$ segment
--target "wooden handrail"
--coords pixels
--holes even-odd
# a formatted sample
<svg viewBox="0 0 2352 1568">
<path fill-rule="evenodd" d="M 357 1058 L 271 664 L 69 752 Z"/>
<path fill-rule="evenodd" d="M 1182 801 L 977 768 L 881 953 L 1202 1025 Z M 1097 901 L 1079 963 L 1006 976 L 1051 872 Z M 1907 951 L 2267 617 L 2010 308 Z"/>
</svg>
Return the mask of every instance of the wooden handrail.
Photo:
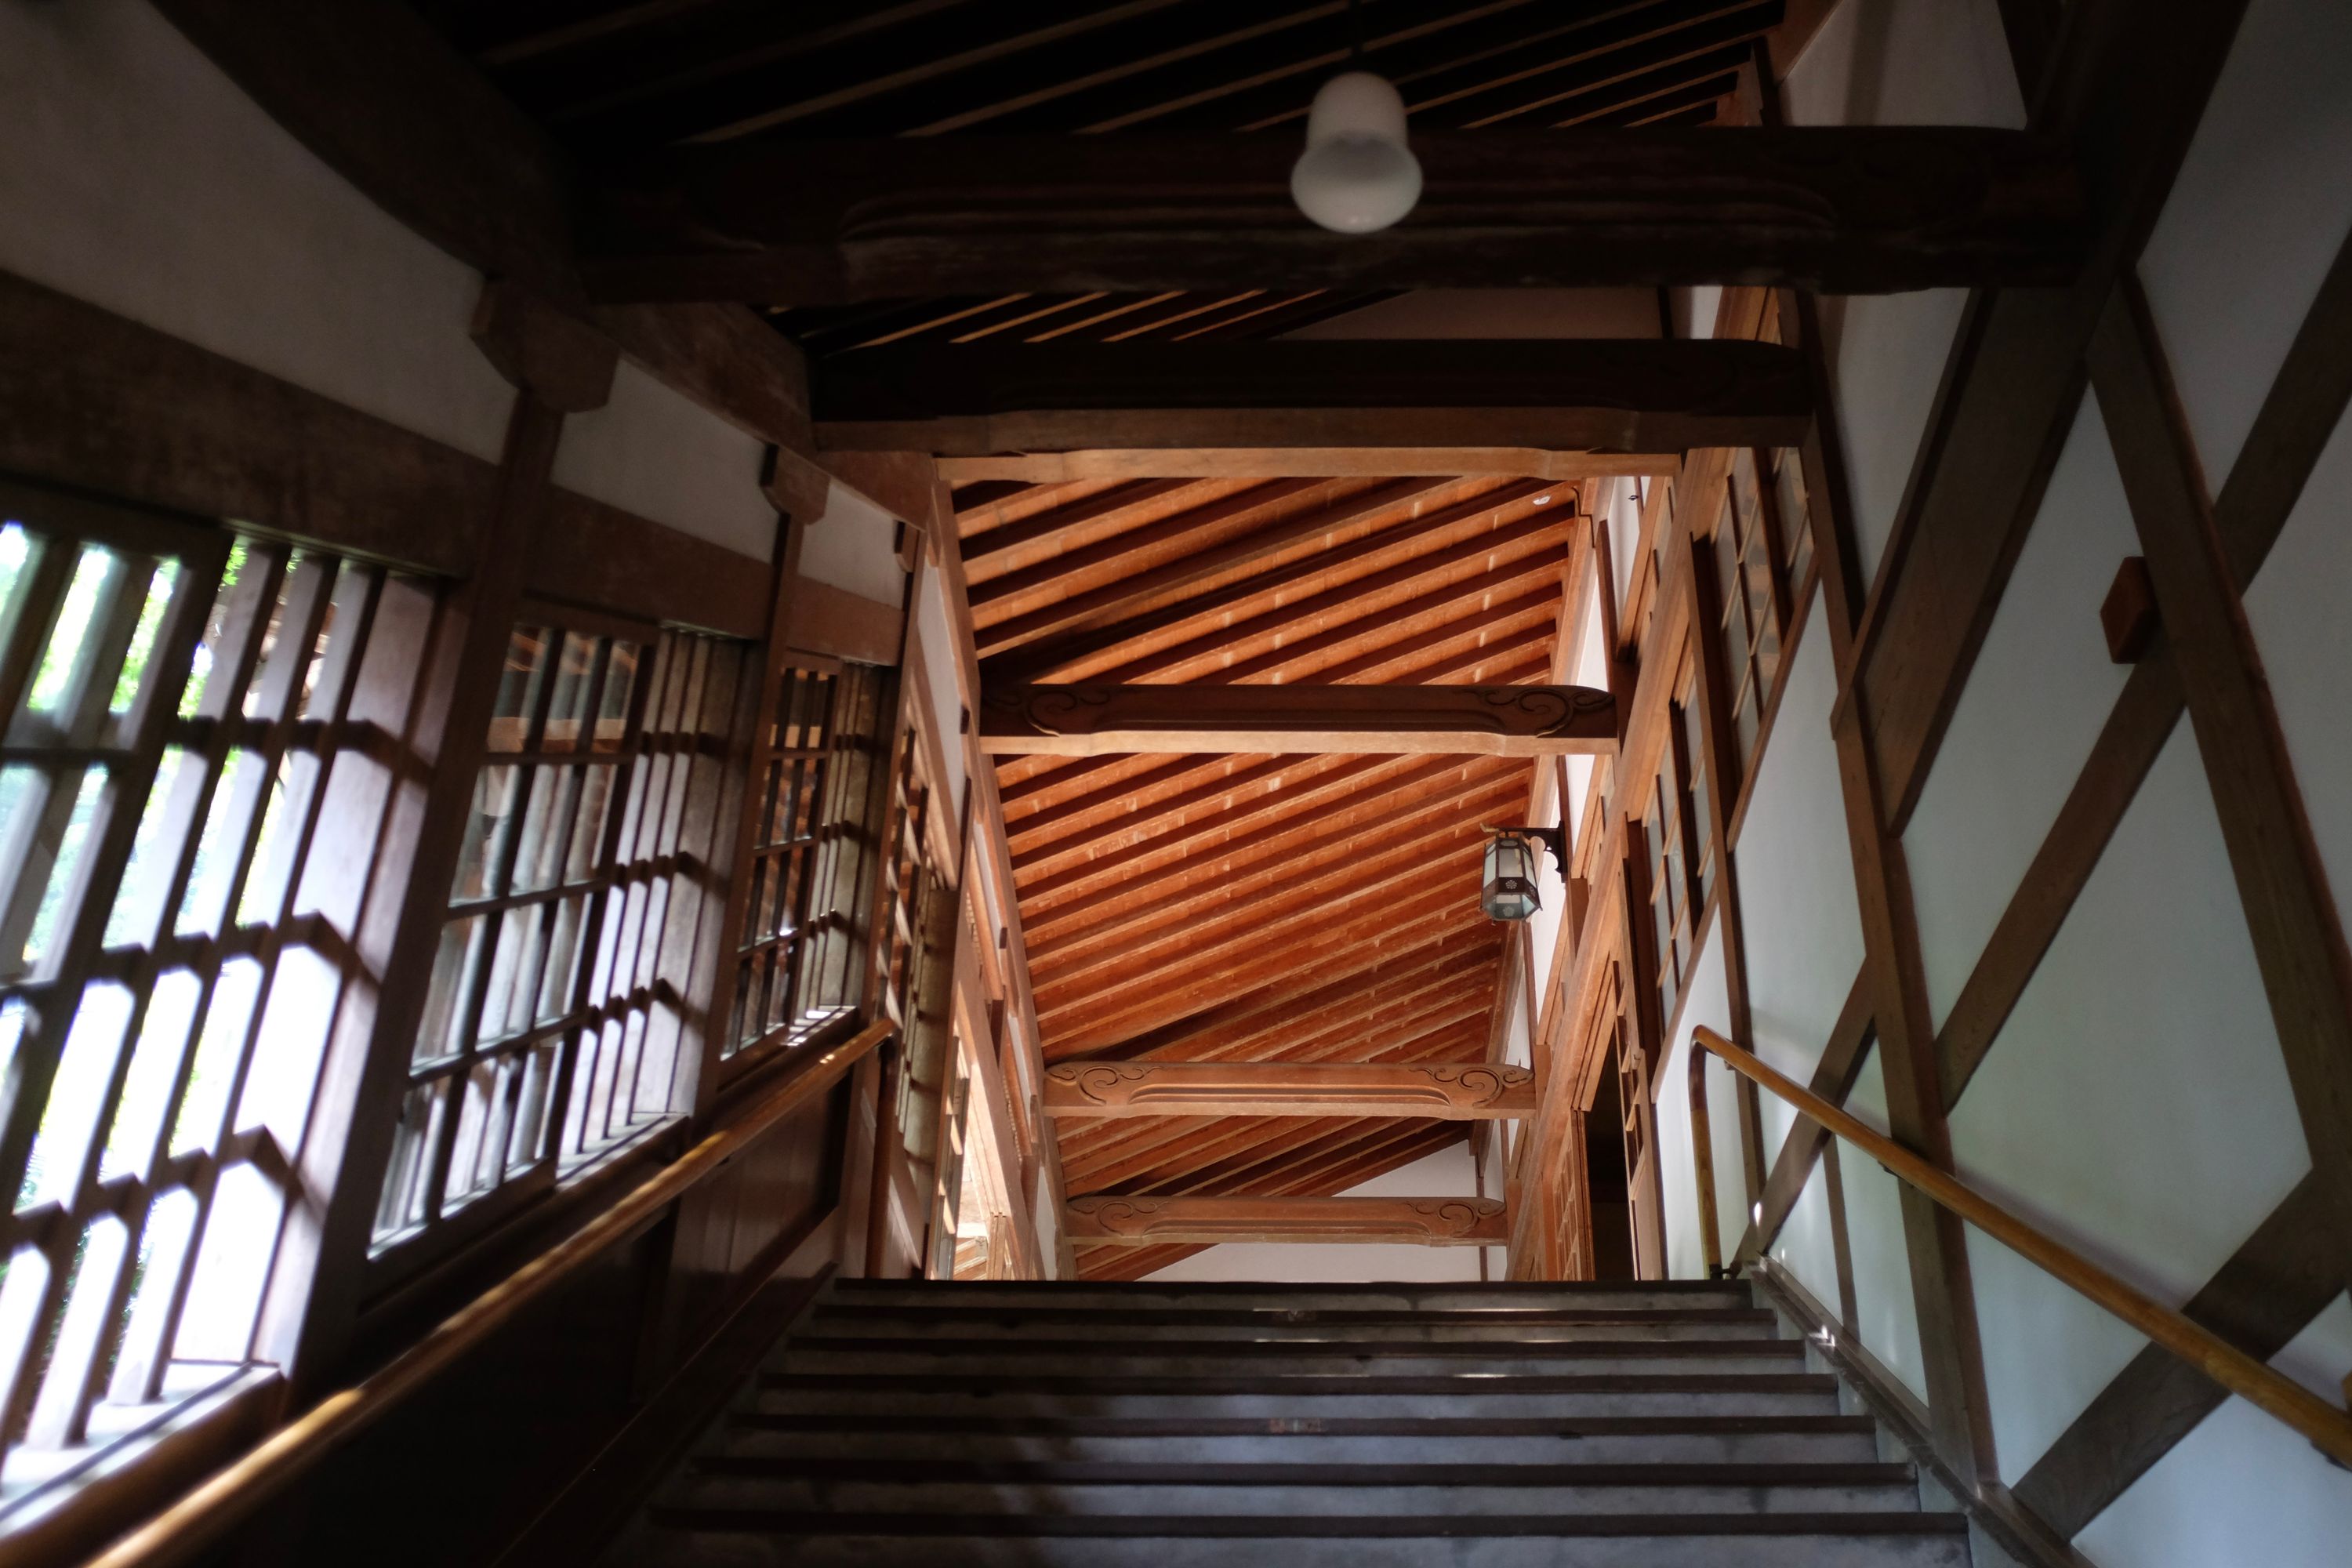
<svg viewBox="0 0 2352 1568">
<path fill-rule="evenodd" d="M 329 1396 L 150 1521 L 86 1563 L 84 1568 L 168 1568 L 196 1556 L 339 1446 L 378 1421 L 408 1396 L 675 1201 L 713 1174 L 754 1138 L 835 1087 L 850 1068 L 896 1033 L 884 1020 L 805 1062 L 783 1083 L 739 1119 L 710 1134 L 592 1221 L 449 1317 L 414 1346 L 356 1385 Z"/>
<path fill-rule="evenodd" d="M 1706 1052 L 1776 1095 L 1830 1132 L 1861 1149 L 1899 1179 L 2049 1273 L 2218 1384 L 2287 1424 L 2339 1463 L 2352 1465 L 2352 1415 L 2112 1274 L 1957 1179 L 1786 1077 L 1712 1029 L 1700 1026 L 1693 1033 L 1693 1052 Z M 1694 1118 L 1705 1117 L 1703 1079 L 1693 1073 Z"/>
</svg>

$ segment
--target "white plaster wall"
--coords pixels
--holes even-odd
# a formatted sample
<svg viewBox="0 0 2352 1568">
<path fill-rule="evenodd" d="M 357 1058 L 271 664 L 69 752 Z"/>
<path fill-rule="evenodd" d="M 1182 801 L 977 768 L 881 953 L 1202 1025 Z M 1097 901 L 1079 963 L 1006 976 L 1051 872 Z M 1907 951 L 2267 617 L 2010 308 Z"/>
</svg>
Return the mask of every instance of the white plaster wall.
<svg viewBox="0 0 2352 1568">
<path fill-rule="evenodd" d="M 497 459 L 512 395 L 467 334 L 481 277 L 393 219 L 300 146 L 142 0 L 0 5 L 0 267 L 466 451 Z"/>
<path fill-rule="evenodd" d="M 2141 272 L 2212 489 L 2221 487 L 2320 282 L 2352 226 L 2352 97 L 2343 86 L 2352 69 L 2352 7 L 2338 0 L 2252 0 L 2142 261 Z"/>
<path fill-rule="evenodd" d="M 1655 291 L 1644 288 L 1501 289 L 1435 289 L 1416 290 L 1282 334 L 1296 340 L 1389 339 L 1496 339 L 1655 338 L 1660 325 Z"/>
<path fill-rule="evenodd" d="M 1480 1247 L 1449 1247 L 1228 1243 L 1210 1247 L 1145 1277 L 1150 1281 L 1257 1281 L 1308 1283 L 1475 1281 L 1479 1274 Z M 1345 1191 L 1347 1196 L 1472 1196 L 1475 1192 L 1475 1175 L 1467 1139 Z"/>
<path fill-rule="evenodd" d="M 2333 1465 L 2294 1432 L 2242 1400 L 2232 1398 L 2213 1413 L 2075 1538 L 2077 1546 L 2105 1568 L 2208 1568 L 2211 1565 L 2260 1563 L 2263 1568 L 2334 1568 L 2345 1560 L 2347 1533 L 2352 1533 L 2352 1474 Z M 2342 1399 L 2341 1371 L 2352 1363 L 2352 1306 L 2341 1296 L 2271 1363 L 2331 1403 Z"/>
<path fill-rule="evenodd" d="M 2334 434 L 2267 562 L 2250 586 L 2245 601 L 2311 826 L 2342 918 L 2352 926 L 2352 725 L 2345 721 L 2352 706 L 2352 617 L 2345 615 L 2344 594 L 2352 574 L 2352 420 L 2346 420 Z"/>
<path fill-rule="evenodd" d="M 1826 630 L 1814 615 L 1788 665 L 1785 688 L 1734 853 L 1743 903 L 1743 932 L 1756 1050 L 1769 1065 L 1802 1082 L 1809 1080 L 1846 1000 L 1864 952 L 1830 715 L 1835 694 L 1835 673 Z M 1789 1123 L 1777 1104 L 1767 1106 L 1767 1130 L 1776 1148 Z"/>
<path fill-rule="evenodd" d="M 2119 563 L 2139 548 L 2096 400 L 2085 398 L 1905 835 L 1930 1005 L 1939 1028 L 2081 771 L 2129 671 L 2110 659 L 2098 612 Z"/>
<path fill-rule="evenodd" d="M 1927 1398 L 1927 1383 L 1903 1223 L 1900 1186 L 1895 1177 L 1852 1145 L 1841 1142 L 1841 1171 L 1856 1300 L 1856 1322 L 1846 1326 L 1850 1333 L 1919 1397 Z M 1886 1131 L 1885 1100 L 1878 1051 L 1872 1047 L 1846 1108 L 1860 1120 L 1883 1132 Z"/>
<path fill-rule="evenodd" d="M 1817 1162 L 1769 1252 L 1775 1262 L 1793 1276 L 1833 1318 L 1841 1310 L 1825 1168 Z"/>
<path fill-rule="evenodd" d="M 2025 110 L 2011 68 L 1994 0 L 1854 0 L 1834 11 L 1784 84 L 1785 109 L 1791 124 L 1944 123 L 2021 127 Z M 1829 300 L 1822 323 L 1848 458 L 1860 570 L 1866 581 L 1875 575 L 1966 298 L 1958 289 Z"/>
<path fill-rule="evenodd" d="M 1688 1055 L 1692 1029 L 1702 1025 L 1727 1034 L 1730 1023 L 1719 923 L 1695 956 L 1685 979 L 1685 994 L 1655 1082 L 1655 1121 L 1669 1278 L 1697 1279 L 1705 1277 L 1689 1118 Z M 1735 1246 L 1745 1218 L 1736 1100 L 1722 1068 L 1710 1067 L 1708 1090 L 1710 1132 L 1718 1213 L 1717 1231 L 1727 1254 Z"/>
<path fill-rule="evenodd" d="M 804 576 L 896 607 L 905 599 L 906 574 L 896 553 L 897 519 L 837 483 L 829 488 L 826 508 L 816 521 L 804 531 L 799 568 Z"/>
<path fill-rule="evenodd" d="M 618 367 L 606 407 L 565 418 L 553 474 L 556 484 L 763 562 L 773 559 L 778 515 L 760 487 L 766 445 L 624 361 Z"/>
<path fill-rule="evenodd" d="M 2003 1203 L 2169 1303 L 2192 1295 L 2307 1171 L 2309 1161 L 2210 795 L 2187 725 L 2168 742 L 2009 1021 L 1948 1120 L 1958 1172 Z M 2019 1474 L 2137 1348 L 2127 1336 L 2087 1325 L 2073 1336 L 2074 1354 L 2054 1355 L 2046 1324 L 2053 1313 L 2095 1308 L 2044 1304 L 2032 1286 L 1979 1289 L 1989 1381 L 2010 1395 L 1994 1399 L 1995 1427 L 2008 1471 Z M 2085 1347 L 2104 1337 L 2110 1354 L 2096 1358 Z"/>
</svg>

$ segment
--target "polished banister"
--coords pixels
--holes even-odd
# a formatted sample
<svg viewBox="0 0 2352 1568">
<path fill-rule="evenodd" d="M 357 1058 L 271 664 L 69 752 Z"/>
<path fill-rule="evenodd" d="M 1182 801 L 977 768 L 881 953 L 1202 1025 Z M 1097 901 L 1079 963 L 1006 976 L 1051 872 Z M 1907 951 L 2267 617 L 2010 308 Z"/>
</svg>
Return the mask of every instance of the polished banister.
<svg viewBox="0 0 2352 1568">
<path fill-rule="evenodd" d="M 896 1035 L 893 1025 L 880 1021 L 799 1065 L 778 1088 L 572 1234 L 444 1321 L 418 1343 L 357 1384 L 328 1397 L 87 1564 L 84 1568 L 164 1568 L 194 1558 L 343 1442 L 367 1428 L 459 1358 L 716 1172 L 753 1139 L 835 1087 L 851 1068 Z"/>
<path fill-rule="evenodd" d="M 2352 1465 L 2352 1415 L 2101 1268 L 1947 1173 L 1766 1065 L 1753 1054 L 1702 1025 L 1693 1030 L 1693 1053 L 1705 1052 L 1780 1098 L 1799 1112 L 1869 1155 L 1891 1173 L 2053 1276 L 2222 1386 L 2284 1422 L 2340 1464 Z M 1691 1074 L 1694 1134 L 1704 1129 L 1706 1119 L 1703 1077 Z"/>
</svg>

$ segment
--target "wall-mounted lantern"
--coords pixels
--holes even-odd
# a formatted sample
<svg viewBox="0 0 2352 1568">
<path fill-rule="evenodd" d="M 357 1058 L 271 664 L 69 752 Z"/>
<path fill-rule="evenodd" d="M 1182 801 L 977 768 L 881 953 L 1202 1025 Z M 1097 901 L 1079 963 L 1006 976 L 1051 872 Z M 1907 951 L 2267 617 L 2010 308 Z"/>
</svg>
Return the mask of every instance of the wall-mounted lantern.
<svg viewBox="0 0 2352 1568">
<path fill-rule="evenodd" d="M 1530 918 L 1540 906 L 1538 884 L 1538 847 L 1549 848 L 1564 879 L 1569 861 L 1565 826 L 1496 827 L 1481 826 L 1491 836 L 1485 853 L 1481 908 L 1490 919 L 1500 921 L 1522 921 Z"/>
</svg>

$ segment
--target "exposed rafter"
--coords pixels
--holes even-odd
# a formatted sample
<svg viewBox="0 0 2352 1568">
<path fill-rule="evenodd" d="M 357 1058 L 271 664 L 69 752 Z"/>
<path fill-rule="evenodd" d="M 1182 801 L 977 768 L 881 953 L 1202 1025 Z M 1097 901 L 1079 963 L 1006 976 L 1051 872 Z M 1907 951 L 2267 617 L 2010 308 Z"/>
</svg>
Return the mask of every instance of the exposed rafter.
<svg viewBox="0 0 2352 1568">
<path fill-rule="evenodd" d="M 1497 1120 L 1528 1115 L 1537 1104 L 1532 1073 L 1522 1068 L 1477 1064 L 1385 1066 L 1357 1064 L 1090 1063 L 1060 1063 L 1047 1069 L 1044 1104 L 1049 1115 L 1112 1118 L 1152 1115 L 1416 1117 L 1452 1120 Z"/>
<path fill-rule="evenodd" d="M 1431 1246 L 1500 1245 L 1508 1239 L 1506 1208 L 1502 1200 L 1479 1198 L 1223 1197 L 1135 1198 L 1097 1196 L 1072 1199 L 1066 1211 L 1065 1229 L 1075 1243 L 1137 1246 L 1170 1243 L 1272 1242 L 1418 1244 Z"/>
<path fill-rule="evenodd" d="M 983 749 L 1003 755 L 1032 753 L 1074 756 L 1147 752 L 1458 752 L 1512 757 L 1612 752 L 1617 741 L 1615 698 L 1604 691 L 1577 687 L 1521 685 L 1476 687 L 1018 686 L 984 692 L 977 729 Z"/>
</svg>

